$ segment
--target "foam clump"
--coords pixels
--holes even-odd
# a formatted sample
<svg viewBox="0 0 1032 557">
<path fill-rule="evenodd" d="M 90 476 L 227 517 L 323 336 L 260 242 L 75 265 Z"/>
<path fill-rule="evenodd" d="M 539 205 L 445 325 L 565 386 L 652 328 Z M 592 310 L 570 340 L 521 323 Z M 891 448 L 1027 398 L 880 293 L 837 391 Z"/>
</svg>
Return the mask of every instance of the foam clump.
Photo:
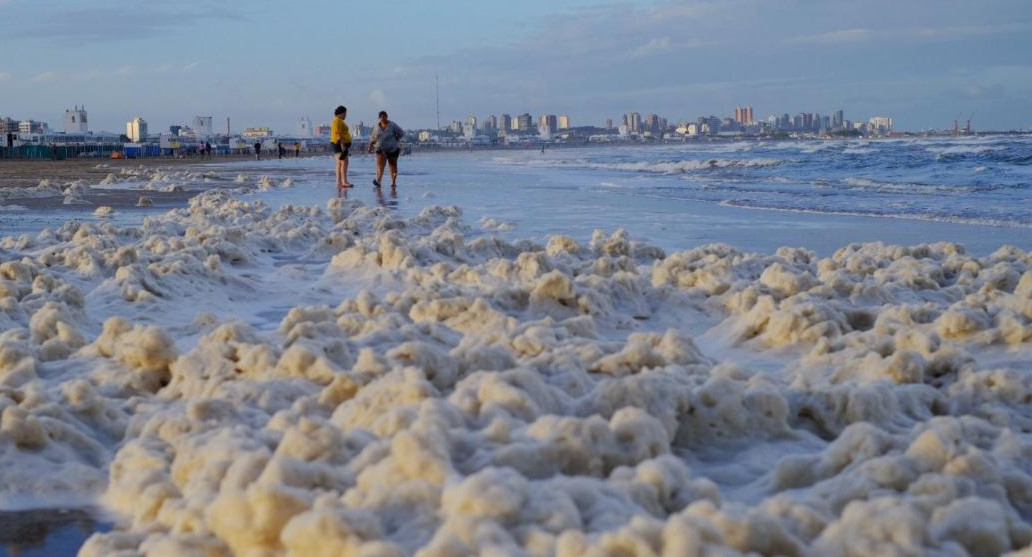
<svg viewBox="0 0 1032 557">
<path fill-rule="evenodd" d="M 759 255 L 716 244 L 669 254 L 620 230 L 584 238 L 556 235 L 539 242 L 499 238 L 498 220 L 468 226 L 459 207 L 430 206 L 414 217 L 337 198 L 320 207 L 270 206 L 213 190 L 135 227 L 75 222 L 33 236 L 0 239 L 0 501 L 100 502 L 118 518 L 114 532 L 93 534 L 79 554 L 228 555 L 995 555 L 1026 550 L 1032 545 L 1032 411 L 1032 381 L 1024 364 L 1032 337 L 1032 255 L 1009 247 L 979 258 L 950 243 L 902 247 L 855 243 L 826 258 L 797 247 Z M 190 176 L 146 174 L 162 182 Z"/>
</svg>

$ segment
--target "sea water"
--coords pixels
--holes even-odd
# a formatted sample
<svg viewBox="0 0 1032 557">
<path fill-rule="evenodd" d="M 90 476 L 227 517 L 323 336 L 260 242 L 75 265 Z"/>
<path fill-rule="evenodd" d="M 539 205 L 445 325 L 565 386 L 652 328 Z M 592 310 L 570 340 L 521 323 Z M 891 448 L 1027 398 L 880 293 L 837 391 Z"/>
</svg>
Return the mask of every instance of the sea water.
<svg viewBox="0 0 1032 557">
<path fill-rule="evenodd" d="M 585 238 L 596 228 L 612 230 L 622 227 L 667 249 L 681 249 L 709 242 L 726 242 L 741 248 L 769 251 L 783 245 L 804 246 L 824 254 L 852 242 L 867 241 L 907 244 L 941 241 L 959 242 L 974 252 L 991 251 L 1005 243 L 1032 248 L 1032 135 L 873 140 L 691 142 L 683 144 L 432 153 L 402 157 L 398 192 L 372 189 L 373 165 L 371 156 L 352 157 L 350 178 L 357 186 L 346 195 L 367 204 L 383 204 L 409 216 L 432 204 L 458 205 L 474 220 L 503 225 L 492 231 L 517 237 L 542 237 L 559 232 Z M 332 161 L 325 157 L 211 164 L 202 168 L 219 178 L 177 182 L 185 188 L 253 186 L 263 178 L 273 186 L 251 194 L 276 204 L 322 205 L 334 194 Z M 17 210 L 16 198 L 0 210 L 0 230 L 5 234 L 31 232 L 74 218 L 95 219 L 92 206 L 64 206 L 56 210 Z M 161 206 L 149 209 L 122 211 L 107 220 L 127 224 L 168 209 Z M 139 190 L 149 182 L 132 180 L 108 187 Z M 291 188 L 276 187 L 289 177 Z"/>
</svg>

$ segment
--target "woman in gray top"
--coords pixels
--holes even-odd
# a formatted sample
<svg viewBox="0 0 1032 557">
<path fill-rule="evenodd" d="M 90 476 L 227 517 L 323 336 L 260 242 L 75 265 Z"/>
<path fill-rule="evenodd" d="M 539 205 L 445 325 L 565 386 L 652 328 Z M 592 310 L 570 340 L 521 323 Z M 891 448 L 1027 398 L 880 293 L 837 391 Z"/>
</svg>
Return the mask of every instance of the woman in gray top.
<svg viewBox="0 0 1032 557">
<path fill-rule="evenodd" d="M 397 163 L 401 148 L 400 141 L 405 132 L 395 123 L 389 120 L 387 111 L 380 111 L 378 124 L 374 126 L 367 151 L 371 153 L 375 150 L 377 167 L 376 177 L 373 181 L 374 186 L 380 187 L 385 165 L 389 163 L 392 182 L 391 187 L 396 188 L 397 172 Z"/>
</svg>

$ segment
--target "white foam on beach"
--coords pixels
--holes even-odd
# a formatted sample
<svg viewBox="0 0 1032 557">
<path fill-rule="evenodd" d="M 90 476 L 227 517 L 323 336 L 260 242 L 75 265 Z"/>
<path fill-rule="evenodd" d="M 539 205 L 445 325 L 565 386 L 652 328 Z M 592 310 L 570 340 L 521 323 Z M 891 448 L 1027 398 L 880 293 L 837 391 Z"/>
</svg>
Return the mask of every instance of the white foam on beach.
<svg viewBox="0 0 1032 557">
<path fill-rule="evenodd" d="M 542 244 L 476 234 L 456 207 L 428 207 L 414 218 L 335 199 L 325 208 L 268 205 L 213 191 L 137 227 L 71 222 L 51 231 L 0 239 L 0 501 L 6 506 L 97 500 L 121 518 L 116 532 L 94 534 L 79 554 L 218 555 L 705 555 L 998 554 L 1032 544 L 1032 376 L 1027 364 L 1032 333 L 1032 254 L 1007 247 L 975 258 L 953 243 L 903 247 L 854 243 L 825 258 L 795 247 L 762 255 L 715 244 L 669 254 L 620 232 L 595 234 L 588 244 L 557 234 Z"/>
</svg>

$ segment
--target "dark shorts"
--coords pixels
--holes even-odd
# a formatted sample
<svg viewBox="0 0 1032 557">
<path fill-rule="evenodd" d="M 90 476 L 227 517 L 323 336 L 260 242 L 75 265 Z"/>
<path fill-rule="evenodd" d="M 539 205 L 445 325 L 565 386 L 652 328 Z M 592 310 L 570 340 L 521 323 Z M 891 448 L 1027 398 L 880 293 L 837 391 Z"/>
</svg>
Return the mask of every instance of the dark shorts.
<svg viewBox="0 0 1032 557">
<path fill-rule="evenodd" d="M 392 164 L 396 164 L 401 152 L 399 149 L 389 151 L 377 150 L 377 153 L 384 155 L 388 162 Z"/>
<path fill-rule="evenodd" d="M 341 142 L 333 143 L 333 151 L 336 155 L 339 160 L 344 160 L 349 157 L 350 145 L 342 144 Z"/>
</svg>

